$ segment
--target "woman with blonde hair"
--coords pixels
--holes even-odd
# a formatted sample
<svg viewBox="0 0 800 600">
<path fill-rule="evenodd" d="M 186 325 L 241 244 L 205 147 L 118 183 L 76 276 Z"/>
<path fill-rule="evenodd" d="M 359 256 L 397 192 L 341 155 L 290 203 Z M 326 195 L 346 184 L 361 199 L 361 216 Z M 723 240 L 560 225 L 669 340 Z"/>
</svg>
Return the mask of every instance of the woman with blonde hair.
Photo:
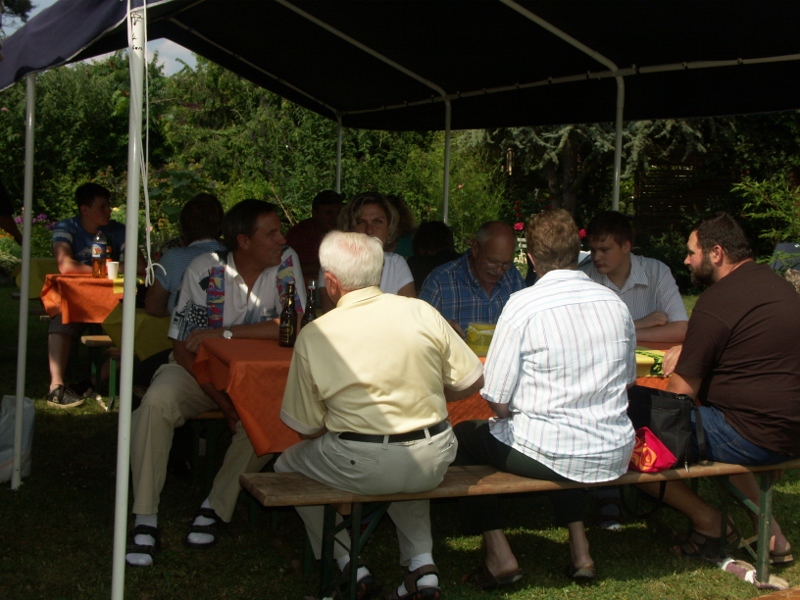
<svg viewBox="0 0 800 600">
<path fill-rule="evenodd" d="M 397 211 L 384 195 L 378 192 L 365 192 L 354 197 L 341 209 L 338 220 L 338 229 L 342 231 L 364 233 L 379 239 L 384 247 L 384 265 L 381 279 L 380 288 L 383 292 L 409 297 L 416 297 L 413 276 L 403 256 L 385 250 L 395 242 L 400 219 Z M 320 278 L 320 295 L 322 307 L 325 312 L 335 307 L 324 289 L 324 281 Z"/>
</svg>

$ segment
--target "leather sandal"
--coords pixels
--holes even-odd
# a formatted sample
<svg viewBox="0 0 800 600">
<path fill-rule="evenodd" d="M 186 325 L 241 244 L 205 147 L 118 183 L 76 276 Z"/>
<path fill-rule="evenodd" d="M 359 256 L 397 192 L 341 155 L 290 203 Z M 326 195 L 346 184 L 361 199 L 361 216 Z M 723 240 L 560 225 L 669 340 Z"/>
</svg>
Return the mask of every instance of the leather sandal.
<svg viewBox="0 0 800 600">
<path fill-rule="evenodd" d="M 678 555 L 693 558 L 698 558 L 714 562 L 718 561 L 723 558 L 730 552 L 737 547 L 741 537 L 735 526 L 725 539 L 708 536 L 700 533 L 693 529 L 686 541 L 672 550 Z"/>
<path fill-rule="evenodd" d="M 407 594 L 400 596 L 396 587 L 387 598 L 387 600 L 440 600 L 442 597 L 441 589 L 437 586 L 426 586 L 418 587 L 417 583 L 422 577 L 432 574 L 438 577 L 439 573 L 434 564 L 424 565 L 413 571 L 407 571 L 404 577 L 404 584 Z"/>
<path fill-rule="evenodd" d="M 374 575 L 370 572 L 356 582 L 356 600 L 368 600 L 380 591 L 382 585 Z M 348 590 L 349 590 L 351 564 L 349 561 L 342 571 L 342 582 L 337 589 L 333 590 L 332 597 L 336 600 L 344 598 L 349 598 Z M 358 559 L 357 569 L 363 567 L 370 570 L 364 559 Z"/>
<path fill-rule="evenodd" d="M 161 544 L 160 540 L 161 534 L 160 530 L 156 527 L 141 524 L 135 526 L 131 531 L 129 535 L 129 541 L 126 548 L 126 554 L 140 554 L 149 555 L 153 562 L 160 549 Z M 137 544 L 134 540 L 137 535 L 149 535 L 155 539 L 154 545 Z M 126 561 L 129 566 L 141 566 L 131 563 Z"/>
<path fill-rule="evenodd" d="M 218 534 L 217 525 L 223 522 L 212 508 L 201 508 L 197 512 L 190 526 L 188 534 L 184 539 L 184 545 L 191 548 L 207 548 L 216 544 Z M 193 533 L 200 533 L 214 536 L 213 540 L 207 543 L 201 543 L 191 542 L 188 536 Z M 194 520 L 200 516 L 214 520 L 214 523 L 207 525 L 195 525 Z"/>
<path fill-rule="evenodd" d="M 577 583 L 588 583 L 594 580 L 596 575 L 594 564 L 590 564 L 580 567 L 576 567 L 569 563 L 566 568 L 566 575 Z"/>
</svg>

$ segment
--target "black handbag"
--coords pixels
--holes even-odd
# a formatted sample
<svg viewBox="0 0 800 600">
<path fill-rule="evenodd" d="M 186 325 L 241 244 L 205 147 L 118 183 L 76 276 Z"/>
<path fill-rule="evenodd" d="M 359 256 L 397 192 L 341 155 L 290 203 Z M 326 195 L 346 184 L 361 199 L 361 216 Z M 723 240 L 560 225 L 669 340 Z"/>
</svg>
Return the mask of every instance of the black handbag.
<svg viewBox="0 0 800 600">
<path fill-rule="evenodd" d="M 635 430 L 647 426 L 655 435 L 672 453 L 676 458 L 674 466 L 683 465 L 687 468 L 705 458 L 705 444 L 701 416 L 694 401 L 691 397 L 644 386 L 634 385 L 628 389 L 628 406 L 627 413 Z M 697 455 L 693 452 L 691 414 L 695 411 L 695 428 L 699 450 Z"/>
</svg>

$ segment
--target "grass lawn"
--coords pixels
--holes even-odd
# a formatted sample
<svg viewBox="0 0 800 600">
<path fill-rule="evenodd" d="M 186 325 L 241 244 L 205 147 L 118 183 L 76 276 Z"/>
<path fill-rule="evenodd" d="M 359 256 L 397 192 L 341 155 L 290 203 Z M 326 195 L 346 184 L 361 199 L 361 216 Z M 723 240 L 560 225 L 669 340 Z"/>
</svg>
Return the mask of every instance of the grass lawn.
<svg viewBox="0 0 800 600">
<path fill-rule="evenodd" d="M 46 325 L 31 320 L 27 376 L 27 394 L 35 399 L 36 415 L 32 474 L 18 491 L 12 492 L 8 484 L 0 484 L 0 599 L 97 599 L 110 597 L 117 428 L 117 413 L 105 413 L 93 399 L 77 409 L 65 411 L 48 407 L 43 398 L 47 388 Z M 552 510 L 545 496 L 532 495 L 509 498 L 502 504 L 508 514 L 509 540 L 528 576 L 510 589 L 488 593 L 474 591 L 460 584 L 460 577 L 480 565 L 482 558 L 480 538 L 461 536 L 456 503 L 449 501 L 432 504 L 434 555 L 442 575 L 441 581 L 447 600 L 521 599 L 746 599 L 760 595 L 755 588 L 705 562 L 674 557 L 669 550 L 673 532 L 685 530 L 686 520 L 665 507 L 646 521 L 628 521 L 621 532 L 606 532 L 590 525 L 588 534 L 600 578 L 593 586 L 579 587 L 562 574 L 568 559 L 566 531 L 552 527 Z M 294 510 L 278 510 L 277 531 L 270 528 L 270 514 L 260 509 L 253 525 L 248 521 L 248 504 L 243 498 L 231 524 L 223 529 L 217 546 L 201 551 L 184 548 L 182 541 L 193 514 L 205 495 L 190 480 L 168 474 L 159 515 L 165 545 L 153 568 L 126 570 L 126 597 L 134 599 L 298 599 L 317 593 L 318 565 L 309 577 L 302 574 L 303 529 Z M 10 299 L 11 288 L 0 286 L 0 393 L 13 395 L 15 386 L 18 305 Z M 363 555 L 387 587 L 400 582 L 395 532 L 386 518 Z M 773 503 L 787 535 L 800 551 L 800 477 L 789 473 L 778 486 Z M 800 583 L 800 567 L 794 566 L 776 572 L 791 583 Z M 712 485 L 703 482 L 700 492 L 715 500 L 715 491 Z M 72 374 L 88 368 L 82 356 Z M 744 514 L 736 512 L 741 526 Z"/>
</svg>

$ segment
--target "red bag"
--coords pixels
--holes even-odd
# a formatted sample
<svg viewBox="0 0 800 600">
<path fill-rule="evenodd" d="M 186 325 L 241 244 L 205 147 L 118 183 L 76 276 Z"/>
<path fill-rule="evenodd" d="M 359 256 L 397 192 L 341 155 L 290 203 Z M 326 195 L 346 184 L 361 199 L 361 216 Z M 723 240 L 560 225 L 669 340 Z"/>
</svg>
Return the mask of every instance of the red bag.
<svg viewBox="0 0 800 600">
<path fill-rule="evenodd" d="M 636 440 L 632 455 L 629 464 L 629 468 L 640 472 L 651 473 L 657 472 L 671 468 L 676 464 L 676 458 L 673 454 L 655 435 L 648 427 L 641 427 L 635 431 Z"/>
</svg>

